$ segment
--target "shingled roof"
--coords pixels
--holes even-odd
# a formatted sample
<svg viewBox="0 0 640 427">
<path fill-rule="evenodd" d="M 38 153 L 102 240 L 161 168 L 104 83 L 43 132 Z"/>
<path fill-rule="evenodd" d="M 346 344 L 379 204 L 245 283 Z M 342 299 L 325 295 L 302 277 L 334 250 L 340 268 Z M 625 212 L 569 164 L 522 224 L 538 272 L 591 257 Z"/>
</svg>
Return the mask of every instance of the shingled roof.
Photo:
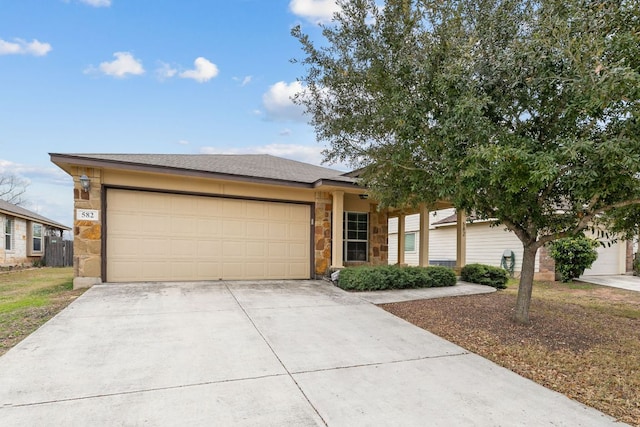
<svg viewBox="0 0 640 427">
<path fill-rule="evenodd" d="M 7 214 L 11 216 L 19 217 L 25 219 L 33 221 L 56 228 L 64 230 L 70 230 L 71 228 L 26 209 L 3 200 L 0 200 L 0 213 Z"/>
<path fill-rule="evenodd" d="M 49 153 L 54 163 L 65 162 L 105 167 L 143 167 L 168 172 L 188 171 L 211 174 L 229 179 L 238 178 L 251 178 L 259 180 L 263 180 L 287 182 L 312 185 L 322 181 L 332 181 L 337 183 L 356 185 L 357 179 L 346 176 L 344 172 L 328 168 L 265 154 L 232 155 L 228 154 L 200 154 L 196 155 L 180 154 L 63 154 Z"/>
</svg>

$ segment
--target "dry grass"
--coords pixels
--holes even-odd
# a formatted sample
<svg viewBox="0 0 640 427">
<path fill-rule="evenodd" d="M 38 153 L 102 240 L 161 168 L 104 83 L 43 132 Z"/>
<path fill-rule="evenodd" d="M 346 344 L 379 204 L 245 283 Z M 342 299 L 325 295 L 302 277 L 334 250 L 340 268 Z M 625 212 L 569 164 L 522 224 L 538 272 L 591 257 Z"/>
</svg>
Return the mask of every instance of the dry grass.
<svg viewBox="0 0 640 427">
<path fill-rule="evenodd" d="M 517 288 L 513 283 L 508 289 L 491 294 L 416 301 L 381 305 L 388 311 L 526 377 L 632 425 L 640 426 L 640 293 L 595 285 L 542 282 L 535 285 L 531 309 L 531 325 L 518 325 L 511 320 Z"/>
<path fill-rule="evenodd" d="M 82 290 L 73 291 L 72 286 L 73 272 L 72 268 L 40 268 L 7 272 L 0 274 L 0 355 L 2 355 L 68 305 L 84 291 Z"/>
</svg>

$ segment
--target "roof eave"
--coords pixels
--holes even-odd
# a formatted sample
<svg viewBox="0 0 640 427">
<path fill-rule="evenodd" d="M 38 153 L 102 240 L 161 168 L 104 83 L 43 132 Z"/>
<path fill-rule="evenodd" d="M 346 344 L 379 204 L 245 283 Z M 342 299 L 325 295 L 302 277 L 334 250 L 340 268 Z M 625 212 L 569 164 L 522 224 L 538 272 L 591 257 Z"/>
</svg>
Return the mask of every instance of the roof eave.
<svg viewBox="0 0 640 427">
<path fill-rule="evenodd" d="M 66 230 L 71 230 L 71 227 L 66 226 L 52 221 L 45 220 L 42 218 L 38 218 L 19 213 L 9 210 L 4 209 L 0 209 L 0 214 L 22 219 L 34 222 L 52 227 L 59 229 Z"/>
<path fill-rule="evenodd" d="M 141 172 L 163 173 L 184 176 L 196 177 L 229 181 L 243 182 L 301 188 L 315 188 L 315 182 L 301 182 L 272 178 L 254 177 L 246 175 L 229 174 L 216 172 L 202 171 L 190 169 L 167 166 L 155 165 L 149 165 L 137 163 L 104 159 L 92 159 L 65 154 L 49 153 L 52 162 L 65 170 L 64 165 L 70 165 L 100 168 L 111 168 Z"/>
</svg>

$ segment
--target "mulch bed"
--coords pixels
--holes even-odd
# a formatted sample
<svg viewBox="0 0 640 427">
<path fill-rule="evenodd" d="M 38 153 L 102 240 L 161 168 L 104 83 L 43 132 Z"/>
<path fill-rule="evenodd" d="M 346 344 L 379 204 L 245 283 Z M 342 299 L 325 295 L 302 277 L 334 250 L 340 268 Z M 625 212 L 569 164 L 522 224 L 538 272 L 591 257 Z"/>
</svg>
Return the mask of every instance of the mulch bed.
<svg viewBox="0 0 640 427">
<path fill-rule="evenodd" d="M 517 373 L 630 424 L 640 426 L 640 319 L 623 317 L 590 307 L 588 303 L 580 305 L 562 301 L 533 298 L 529 325 L 520 325 L 511 320 L 515 304 L 515 292 L 500 292 L 489 294 L 414 301 L 380 305 L 387 311 L 512 370 Z"/>
</svg>

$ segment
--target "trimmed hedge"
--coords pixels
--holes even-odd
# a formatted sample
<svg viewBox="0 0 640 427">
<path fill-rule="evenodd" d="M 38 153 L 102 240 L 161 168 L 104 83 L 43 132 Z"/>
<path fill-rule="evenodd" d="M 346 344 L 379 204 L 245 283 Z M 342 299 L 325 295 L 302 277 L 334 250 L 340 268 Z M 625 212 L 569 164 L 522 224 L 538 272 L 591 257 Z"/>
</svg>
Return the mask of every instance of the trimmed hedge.
<svg viewBox="0 0 640 427">
<path fill-rule="evenodd" d="M 506 284 L 508 280 L 508 275 L 507 271 L 501 268 L 488 265 L 474 263 L 476 264 L 468 264 L 461 269 L 461 280 L 468 282 L 480 284 L 494 287 L 498 289 L 503 289 L 507 287 Z"/>
<path fill-rule="evenodd" d="M 450 268 L 438 266 L 426 267 L 419 267 L 387 265 L 388 266 L 369 266 L 349 267 L 341 270 L 338 281 L 337 286 L 345 290 L 358 291 L 364 291 L 394 289 L 401 289 L 451 286 L 455 285 L 457 279 L 455 273 Z"/>
</svg>

